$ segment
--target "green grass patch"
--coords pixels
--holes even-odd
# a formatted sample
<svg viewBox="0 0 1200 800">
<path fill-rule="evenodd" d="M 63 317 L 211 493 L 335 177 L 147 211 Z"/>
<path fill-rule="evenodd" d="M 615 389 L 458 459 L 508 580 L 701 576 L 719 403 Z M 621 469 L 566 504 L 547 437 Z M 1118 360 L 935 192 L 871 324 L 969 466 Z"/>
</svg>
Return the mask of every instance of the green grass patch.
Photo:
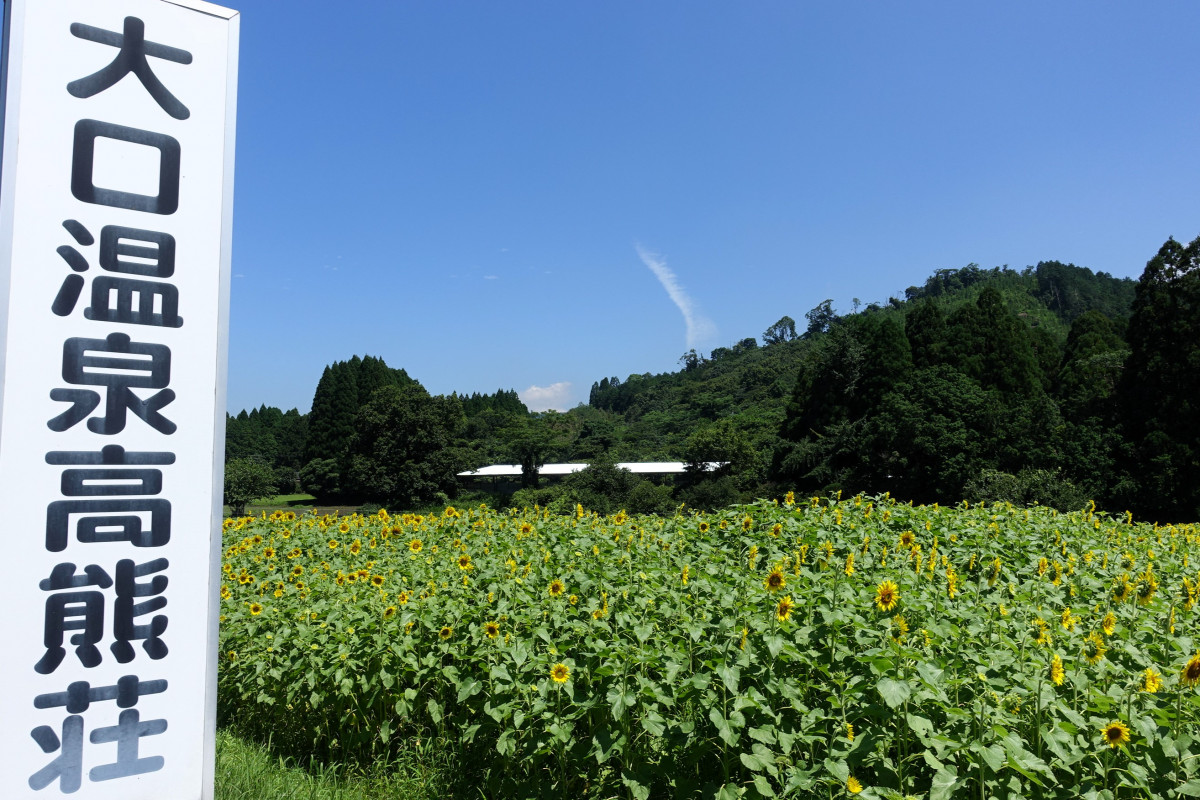
<svg viewBox="0 0 1200 800">
<path fill-rule="evenodd" d="M 366 769 L 335 764 L 313 764 L 310 770 L 302 768 L 294 760 L 276 755 L 266 746 L 248 741 L 225 729 L 217 731 L 215 800 L 427 800 L 450 797 L 444 790 L 444 769 L 436 763 L 436 752 L 430 747 L 413 746 L 405 750 L 391 764 L 378 764 Z"/>
<path fill-rule="evenodd" d="M 256 508 L 291 507 L 300 506 L 311 507 L 315 499 L 314 495 L 299 493 L 297 494 L 281 494 L 270 497 L 257 499 L 249 505 Z"/>
</svg>

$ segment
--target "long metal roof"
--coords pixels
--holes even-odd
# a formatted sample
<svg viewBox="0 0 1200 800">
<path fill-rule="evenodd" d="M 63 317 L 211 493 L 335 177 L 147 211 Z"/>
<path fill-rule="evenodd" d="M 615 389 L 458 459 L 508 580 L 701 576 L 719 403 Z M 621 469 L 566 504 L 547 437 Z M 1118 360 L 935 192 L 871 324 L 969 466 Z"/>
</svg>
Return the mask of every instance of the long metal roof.
<svg viewBox="0 0 1200 800">
<path fill-rule="evenodd" d="M 687 464 L 683 462 L 622 462 L 615 465 L 636 474 L 683 474 L 686 470 Z M 458 477 L 513 477 L 522 475 L 521 464 L 496 464 L 483 467 L 477 470 L 458 473 Z M 563 463 L 559 464 L 545 464 L 538 471 L 540 476 L 566 475 L 581 471 L 589 466 L 587 463 Z M 705 462 L 706 471 L 712 471 L 724 466 L 727 462 Z"/>
</svg>

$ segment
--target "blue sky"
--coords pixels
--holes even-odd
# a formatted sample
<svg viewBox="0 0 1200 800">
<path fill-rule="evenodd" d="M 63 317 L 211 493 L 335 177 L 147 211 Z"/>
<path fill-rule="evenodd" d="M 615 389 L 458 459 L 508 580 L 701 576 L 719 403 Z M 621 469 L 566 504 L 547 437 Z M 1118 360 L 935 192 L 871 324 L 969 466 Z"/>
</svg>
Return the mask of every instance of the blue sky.
<svg viewBox="0 0 1200 800">
<path fill-rule="evenodd" d="M 380 356 L 438 394 L 516 388 L 534 408 L 585 403 L 590 385 L 604 376 L 671 371 L 689 346 L 703 353 L 761 332 L 785 314 L 797 320 L 826 297 L 847 312 L 853 298 L 883 302 L 940 268 L 1025 266 L 1053 259 L 1135 278 L 1169 235 L 1185 243 L 1200 234 L 1200 47 L 1200 4 L 1193 2 L 622 2 L 447 2 L 226 0 L 242 12 L 228 403 L 232 411 L 264 404 L 307 411 L 324 365 L 359 353 Z"/>
</svg>

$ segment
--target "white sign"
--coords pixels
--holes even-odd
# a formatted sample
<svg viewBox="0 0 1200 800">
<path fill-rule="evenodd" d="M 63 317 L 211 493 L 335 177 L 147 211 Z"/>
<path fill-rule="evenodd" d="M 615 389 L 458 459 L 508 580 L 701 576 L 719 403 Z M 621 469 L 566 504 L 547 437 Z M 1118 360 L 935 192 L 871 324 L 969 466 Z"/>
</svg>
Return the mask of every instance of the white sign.
<svg viewBox="0 0 1200 800">
<path fill-rule="evenodd" d="M 238 13 L 197 0 L 6 0 L 4 7 L 3 153 L 0 178 L 0 485 L 4 514 L 0 608 L 4 621 L 0 657 L 0 798 L 80 797 L 158 800 L 213 797 L 218 594 L 238 31 Z"/>
</svg>

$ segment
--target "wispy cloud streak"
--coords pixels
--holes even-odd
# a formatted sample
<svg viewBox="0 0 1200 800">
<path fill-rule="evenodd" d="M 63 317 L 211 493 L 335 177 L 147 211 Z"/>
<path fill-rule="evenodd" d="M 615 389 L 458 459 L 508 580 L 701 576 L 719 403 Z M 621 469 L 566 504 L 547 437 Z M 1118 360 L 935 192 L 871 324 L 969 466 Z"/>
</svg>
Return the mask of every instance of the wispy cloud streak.
<svg viewBox="0 0 1200 800">
<path fill-rule="evenodd" d="M 686 329 L 686 345 L 689 349 L 696 347 L 699 342 L 715 333 L 715 325 L 708 319 L 699 313 L 694 302 L 683 289 L 675 275 L 660 256 L 646 250 L 640 245 L 634 245 L 642 261 L 652 272 L 666 291 L 672 302 L 677 306 L 684 318 Z"/>
</svg>

